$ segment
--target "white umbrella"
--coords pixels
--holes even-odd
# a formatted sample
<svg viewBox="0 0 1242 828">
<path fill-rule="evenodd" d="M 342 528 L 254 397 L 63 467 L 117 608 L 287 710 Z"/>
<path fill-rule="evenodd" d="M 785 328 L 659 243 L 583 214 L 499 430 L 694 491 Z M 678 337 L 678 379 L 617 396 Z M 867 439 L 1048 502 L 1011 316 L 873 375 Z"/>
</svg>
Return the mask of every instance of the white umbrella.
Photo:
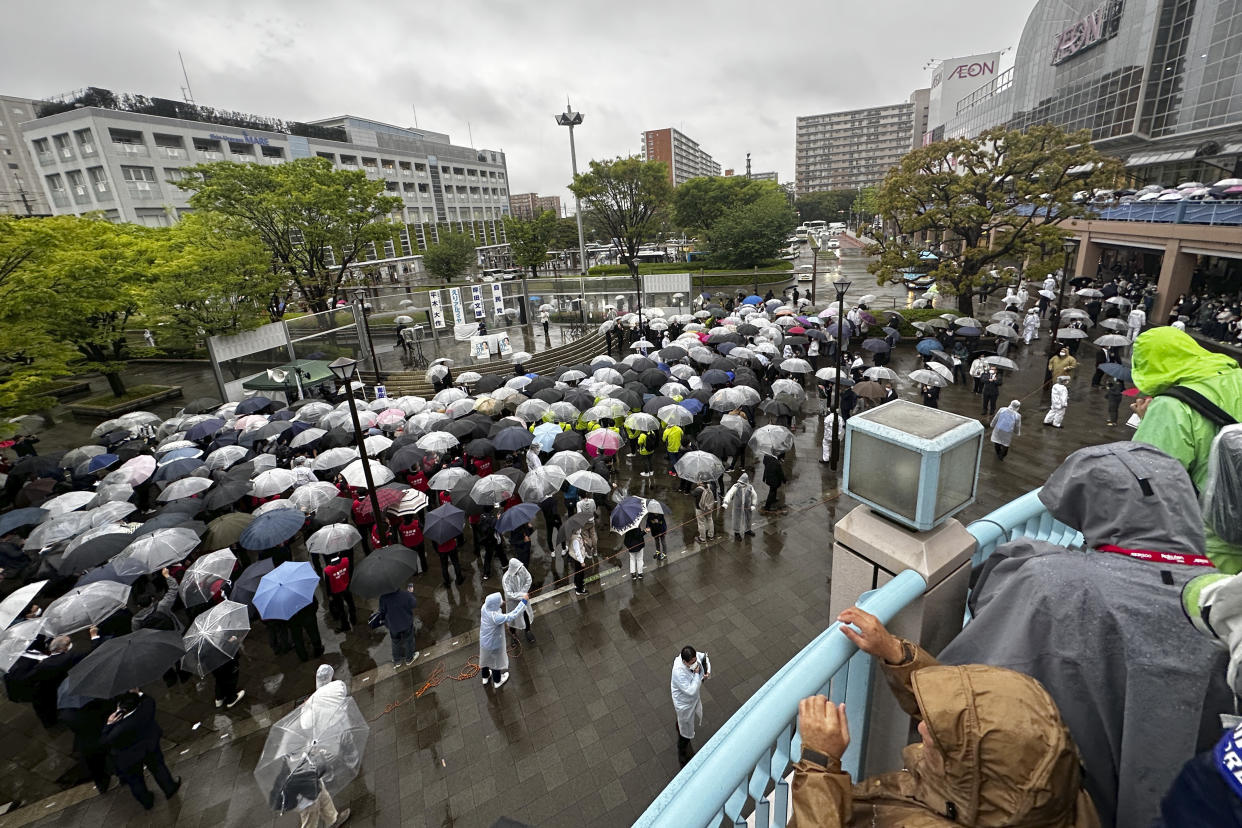
<svg viewBox="0 0 1242 828">
<path fill-rule="evenodd" d="M 897 373 L 891 369 L 883 366 L 878 366 L 866 369 L 863 373 L 864 377 L 869 379 L 878 381 L 882 380 L 895 381 L 899 378 Z"/>
<path fill-rule="evenodd" d="M 194 477 L 187 477 L 171 482 L 159 495 L 157 500 L 161 502 L 167 502 L 192 496 L 200 493 L 213 486 L 213 482 L 210 478 Z"/>
<path fill-rule="evenodd" d="M 1130 340 L 1127 337 L 1115 334 L 1106 334 L 1094 340 L 1094 344 L 1101 347 L 1125 347 L 1131 344 Z"/>
<path fill-rule="evenodd" d="M 317 481 L 297 487 L 291 494 L 289 500 L 295 506 L 310 514 L 326 503 L 339 495 L 337 488 L 331 483 L 324 481 Z"/>
<path fill-rule="evenodd" d="M 366 485 L 366 481 L 361 459 L 356 459 L 342 469 L 341 474 L 349 486 L 358 487 Z M 368 458 L 367 462 L 371 471 L 372 482 L 377 486 L 382 485 L 394 479 L 394 473 L 384 465 Z"/>
<path fill-rule="evenodd" d="M 30 603 L 35 596 L 48 581 L 40 580 L 23 586 L 13 592 L 0 603 L 0 629 L 7 628 Z"/>
<path fill-rule="evenodd" d="M 948 383 L 940 374 L 930 370 L 919 369 L 909 373 L 908 377 L 915 382 L 924 385 L 932 387 L 947 387 Z"/>
<path fill-rule="evenodd" d="M 361 534 L 355 527 L 347 523 L 327 525 L 316 531 L 307 539 L 306 546 L 309 553 L 328 556 L 348 551 L 361 542 Z"/>
<path fill-rule="evenodd" d="M 389 448 L 392 444 L 393 440 L 382 435 L 372 435 L 364 439 L 364 445 L 367 455 L 371 457 L 376 456 Z"/>
<path fill-rule="evenodd" d="M 452 448 L 460 444 L 458 438 L 448 432 L 438 431 L 432 431 L 424 435 L 417 440 L 415 444 L 418 448 L 428 451 L 442 452 Z"/>
<path fill-rule="evenodd" d="M 1059 328 L 1056 332 L 1056 340 L 1077 339 L 1084 339 L 1089 336 L 1084 330 L 1077 328 Z"/>
<path fill-rule="evenodd" d="M 260 498 L 270 497 L 292 488 L 296 482 L 296 477 L 292 471 L 282 468 L 274 468 L 261 472 L 251 482 L 250 494 L 255 497 Z"/>
<path fill-rule="evenodd" d="M 57 517 L 81 509 L 94 499 L 96 493 L 89 491 L 71 491 L 46 501 L 40 506 L 48 512 L 48 518 Z"/>
<path fill-rule="evenodd" d="M 946 380 L 949 384 L 953 384 L 953 371 L 947 366 L 938 362 L 931 362 L 928 368 L 936 373 Z"/>
</svg>

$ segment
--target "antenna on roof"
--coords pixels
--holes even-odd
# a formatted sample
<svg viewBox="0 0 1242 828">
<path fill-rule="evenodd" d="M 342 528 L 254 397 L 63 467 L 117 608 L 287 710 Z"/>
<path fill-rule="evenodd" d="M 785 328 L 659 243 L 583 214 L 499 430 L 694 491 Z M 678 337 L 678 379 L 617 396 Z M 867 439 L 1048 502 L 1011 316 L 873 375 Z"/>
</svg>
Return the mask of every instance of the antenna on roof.
<svg viewBox="0 0 1242 828">
<path fill-rule="evenodd" d="M 416 105 L 412 105 L 414 120 L 414 125 L 416 129 L 419 128 L 418 122 Z"/>
<path fill-rule="evenodd" d="M 474 148 L 474 142 L 473 142 L 471 126 L 469 121 L 467 121 L 468 136 L 470 148 Z"/>
<path fill-rule="evenodd" d="M 184 85 L 181 89 L 184 101 L 192 105 L 195 104 L 184 60 L 180 51 L 178 49 L 178 57 L 183 73 Z"/>
</svg>

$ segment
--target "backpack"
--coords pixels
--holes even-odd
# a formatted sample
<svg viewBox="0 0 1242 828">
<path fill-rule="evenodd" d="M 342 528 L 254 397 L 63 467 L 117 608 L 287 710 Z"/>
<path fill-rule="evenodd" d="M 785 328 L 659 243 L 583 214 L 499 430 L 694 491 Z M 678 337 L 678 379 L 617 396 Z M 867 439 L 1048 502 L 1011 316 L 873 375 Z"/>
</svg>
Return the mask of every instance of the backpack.
<svg viewBox="0 0 1242 828">
<path fill-rule="evenodd" d="M 1183 386 L 1173 386 L 1161 394 L 1178 400 L 1202 416 L 1218 429 L 1208 456 L 1208 474 L 1200 497 L 1204 524 L 1228 544 L 1242 544 L 1242 426 L 1230 415 L 1199 392 Z"/>
</svg>

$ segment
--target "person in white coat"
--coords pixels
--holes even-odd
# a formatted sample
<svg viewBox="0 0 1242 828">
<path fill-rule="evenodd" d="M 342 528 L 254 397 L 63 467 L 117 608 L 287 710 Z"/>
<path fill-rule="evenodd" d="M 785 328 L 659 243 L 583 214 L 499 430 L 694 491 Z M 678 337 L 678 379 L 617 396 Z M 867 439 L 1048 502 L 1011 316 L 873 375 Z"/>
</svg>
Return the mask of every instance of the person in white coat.
<svg viewBox="0 0 1242 828">
<path fill-rule="evenodd" d="M 693 646 L 685 646 L 673 661 L 670 685 L 678 732 L 678 759 L 683 768 L 694 755 L 692 743 L 695 733 L 696 725 L 702 722 L 703 710 L 701 695 L 702 682 L 711 676 L 710 665 L 706 653 L 697 651 Z"/>
<path fill-rule="evenodd" d="M 510 607 L 516 606 L 523 595 L 529 594 L 533 581 L 532 575 L 522 562 L 515 557 L 510 557 L 506 571 L 502 574 L 502 585 L 505 600 Z M 516 630 L 525 630 L 526 641 L 533 643 L 535 639 L 531 627 L 533 623 L 533 611 L 527 603 L 525 610 L 509 623 L 510 630 L 516 642 Z"/>
<path fill-rule="evenodd" d="M 753 516 L 757 508 L 757 494 L 754 486 L 750 483 L 748 474 L 742 473 L 736 482 L 732 485 L 723 498 L 722 503 L 728 517 L 730 526 L 736 540 L 741 540 L 743 532 L 749 536 L 753 536 Z"/>
<path fill-rule="evenodd" d="M 568 553 L 568 558 L 573 569 L 573 580 L 576 595 L 584 596 L 588 594 L 585 584 L 585 563 L 586 559 L 585 548 L 582 536 L 582 531 L 579 529 L 572 534 L 569 540 Z"/>
<path fill-rule="evenodd" d="M 1030 296 L 1025 284 L 1024 283 L 1019 286 L 1016 295 L 1017 302 L 1016 303 L 1019 309 L 1025 308 L 1026 304 L 1029 300 Z"/>
<path fill-rule="evenodd" d="M 992 434 L 991 438 L 997 458 L 1003 461 L 1009 450 L 1013 437 L 1021 435 L 1021 415 L 1019 411 L 1021 405 L 1019 400 L 1013 400 L 1007 408 L 997 411 L 991 421 Z"/>
<path fill-rule="evenodd" d="M 1147 317 L 1145 312 L 1140 306 L 1135 306 L 1130 312 L 1127 318 L 1127 330 L 1128 338 L 1132 343 L 1141 332 L 1147 321 Z"/>
<path fill-rule="evenodd" d="M 309 730 L 313 726 L 316 715 L 314 711 L 332 709 L 344 704 L 349 696 L 348 689 L 342 680 L 334 680 L 334 670 L 330 665 L 322 664 L 316 670 L 316 691 L 301 705 L 302 726 Z M 319 781 L 319 794 L 311 804 L 299 812 L 300 828 L 334 828 L 345 823 L 350 817 L 350 808 L 338 811 L 322 777 Z"/>
<path fill-rule="evenodd" d="M 509 678 L 507 649 L 504 631 L 506 624 L 511 623 L 529 608 L 528 595 L 520 596 L 518 605 L 507 614 L 501 610 L 502 598 L 501 593 L 492 593 L 487 596 L 481 609 L 480 620 L 479 663 L 482 683 L 486 686 L 491 679 L 494 688 L 500 688 Z"/>
<path fill-rule="evenodd" d="M 835 427 L 839 443 L 844 440 L 845 428 L 844 421 L 840 419 L 833 412 L 829 411 L 824 415 L 823 422 L 822 453 L 822 463 L 830 462 L 832 435 Z"/>
<path fill-rule="evenodd" d="M 1034 340 L 1039 340 L 1039 328 L 1040 320 L 1036 308 L 1032 307 L 1027 312 L 1022 322 L 1024 343 L 1028 345 Z"/>
<path fill-rule="evenodd" d="M 1058 377 L 1056 382 L 1051 389 L 1051 406 L 1043 421 L 1045 425 L 1051 425 L 1061 429 L 1068 404 L 1068 385 L 1070 378 L 1064 375 Z"/>
</svg>

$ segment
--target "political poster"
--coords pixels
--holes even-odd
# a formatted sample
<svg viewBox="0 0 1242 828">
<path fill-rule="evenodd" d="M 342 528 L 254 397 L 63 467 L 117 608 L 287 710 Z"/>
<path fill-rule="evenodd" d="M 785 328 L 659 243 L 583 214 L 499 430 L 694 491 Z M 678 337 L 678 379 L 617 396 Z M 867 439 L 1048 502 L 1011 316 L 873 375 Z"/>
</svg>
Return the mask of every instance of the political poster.
<svg viewBox="0 0 1242 828">
<path fill-rule="evenodd" d="M 446 323 L 440 290 L 428 290 L 430 313 L 433 326 L 438 329 L 442 329 L 446 327 Z"/>
<path fill-rule="evenodd" d="M 471 285 L 472 300 L 472 304 L 474 319 L 478 320 L 484 317 L 484 313 L 482 293 L 482 287 L 478 285 Z"/>
<path fill-rule="evenodd" d="M 448 289 L 453 318 L 456 325 L 462 325 L 466 322 L 462 297 L 460 288 L 453 287 Z"/>
<path fill-rule="evenodd" d="M 501 319 L 504 315 L 503 289 L 501 284 L 492 284 L 491 287 L 493 307 L 493 314 L 497 319 Z"/>
</svg>

